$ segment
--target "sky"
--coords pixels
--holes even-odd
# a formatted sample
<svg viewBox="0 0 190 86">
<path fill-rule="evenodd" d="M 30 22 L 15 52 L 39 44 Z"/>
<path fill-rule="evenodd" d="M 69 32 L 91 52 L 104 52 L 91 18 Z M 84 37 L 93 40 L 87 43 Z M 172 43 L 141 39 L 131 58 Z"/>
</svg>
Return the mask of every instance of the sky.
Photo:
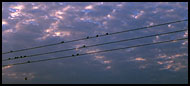
<svg viewBox="0 0 190 86">
<path fill-rule="evenodd" d="M 82 38 L 89 36 L 94 36 L 109 33 L 132 29 L 174 21 L 188 19 L 188 2 L 2 2 L 2 52 L 33 47 L 43 45 Z M 188 40 L 183 40 L 175 42 L 177 41 L 155 45 L 125 49 L 111 52 L 102 53 L 80 56 L 73 58 L 67 58 L 20 65 L 2 67 L 2 83 L 5 84 L 169 84 L 188 84 Z M 124 39 L 137 37 L 160 33 L 185 29 L 188 29 L 188 21 L 178 23 L 149 28 L 142 30 L 134 31 L 102 37 L 57 45 L 25 51 L 6 54 L 2 54 L 2 59 L 11 58 L 18 56 L 29 55 L 71 48 L 76 48 L 75 50 L 56 53 L 26 58 L 7 61 L 2 61 L 3 65 L 42 59 L 52 58 L 71 55 L 78 53 L 86 53 L 98 51 L 135 45 L 147 43 L 151 43 L 168 40 L 186 37 L 188 36 L 188 31 L 165 35 L 141 39 L 94 47 L 78 49 L 78 47 L 85 45 L 90 45 L 121 40 Z M 23 79 L 27 76 L 27 80 Z"/>
</svg>

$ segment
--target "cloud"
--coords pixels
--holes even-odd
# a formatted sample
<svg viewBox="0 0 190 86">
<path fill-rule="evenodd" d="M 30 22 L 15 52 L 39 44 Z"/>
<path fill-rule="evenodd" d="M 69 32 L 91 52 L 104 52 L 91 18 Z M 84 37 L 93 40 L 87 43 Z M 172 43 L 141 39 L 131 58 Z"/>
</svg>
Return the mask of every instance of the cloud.
<svg viewBox="0 0 190 86">
<path fill-rule="evenodd" d="M 112 68 L 111 66 L 107 66 L 106 69 L 108 70 Z"/>
<path fill-rule="evenodd" d="M 11 65 L 7 65 L 9 66 L 2 67 L 2 71 L 3 70 L 13 67 Z"/>
<path fill-rule="evenodd" d="M 2 20 L 2 26 L 5 25 L 9 24 L 4 20 Z"/>
<path fill-rule="evenodd" d="M 130 16 L 136 19 L 140 18 L 145 12 L 144 11 L 140 11 L 140 12 L 134 15 L 132 15 Z"/>
<path fill-rule="evenodd" d="M 107 60 L 106 60 L 102 62 L 104 62 L 104 64 L 109 64 L 113 61 Z"/>
<path fill-rule="evenodd" d="M 28 3 L 22 2 L 3 2 L 2 5 L 2 46 L 2 50 L 7 51 L 26 48 L 60 42 L 61 41 L 67 41 L 90 36 L 94 36 L 98 34 L 102 34 L 132 29 L 143 26 L 155 25 L 166 22 L 178 20 L 188 17 L 188 3 L 147 3 L 131 3 L 119 2 L 115 3 L 111 2 L 93 2 L 85 3 L 75 2 L 77 3 L 69 2 L 32 2 Z M 173 79 L 164 80 L 167 82 L 185 83 L 185 78 L 181 76 L 187 74 L 186 70 L 188 66 L 187 55 L 187 47 L 188 41 L 181 42 L 176 42 L 160 45 L 126 49 L 126 50 L 117 51 L 105 53 L 100 53 L 77 57 L 78 58 L 54 60 L 19 66 L 14 66 L 16 67 L 9 66 L 2 68 L 3 72 L 2 74 L 3 83 L 38 83 L 42 82 L 51 83 L 65 83 L 72 82 L 70 83 L 92 82 L 111 82 L 126 83 L 126 81 L 133 82 L 143 82 L 144 78 L 135 79 L 128 77 L 136 77 L 134 74 L 147 75 L 143 77 L 151 77 L 150 79 L 146 78 L 146 82 L 153 83 L 152 78 L 156 78 L 156 83 L 160 82 L 161 78 L 151 76 L 149 72 L 159 76 L 166 76 Z M 37 60 L 52 57 L 58 57 L 70 55 L 78 53 L 91 53 L 103 50 L 127 46 L 148 42 L 155 42 L 170 38 L 188 37 L 188 31 L 172 36 L 157 36 L 153 38 L 125 42 L 117 44 L 101 46 L 85 49 L 87 48 L 78 49 L 79 46 L 96 44 L 141 36 L 154 34 L 160 32 L 166 32 L 170 30 L 175 30 L 187 27 L 188 22 L 184 22 L 187 23 L 172 24 L 160 27 L 153 28 L 149 28 L 145 30 L 130 32 L 109 36 L 80 41 L 49 47 L 6 55 L 1 56 L 4 58 L 12 57 L 26 54 L 27 55 L 52 51 L 59 50 L 59 49 L 76 48 L 76 50 L 65 52 L 63 52 L 46 55 L 7 62 L 2 62 L 5 64 L 21 62 L 27 60 Z M 174 81 L 172 74 L 167 73 L 168 70 L 177 74 L 176 78 L 180 78 L 182 81 Z M 22 81 L 26 76 L 30 77 L 28 82 Z M 141 71 L 141 69 L 146 70 L 148 74 Z M 112 70 L 112 74 L 109 70 L 114 68 L 118 70 Z M 174 50 L 180 51 L 177 54 Z M 109 78 L 114 76 L 118 78 Z M 83 79 L 79 79 L 79 77 L 84 77 Z M 63 65 L 57 65 L 61 63 Z M 153 50 L 155 49 L 160 51 Z"/>
<path fill-rule="evenodd" d="M 184 60 L 184 57 L 189 56 L 185 53 L 181 54 L 176 54 L 169 56 L 166 55 L 166 54 L 163 56 L 157 57 L 164 60 L 160 61 L 157 61 L 157 64 L 162 65 L 163 65 L 163 67 L 159 69 L 161 70 L 165 70 L 178 71 L 182 69 L 187 68 L 186 63 L 187 65 L 187 61 Z"/>
<path fill-rule="evenodd" d="M 106 57 L 103 56 L 95 56 L 96 59 L 102 59 Z"/>
<path fill-rule="evenodd" d="M 146 59 L 141 57 L 134 57 L 129 61 L 146 61 Z"/>
<path fill-rule="evenodd" d="M 139 57 L 134 59 L 137 61 L 146 61 L 146 59 Z"/>
<path fill-rule="evenodd" d="M 86 9 L 93 9 L 93 6 L 91 5 L 89 5 L 84 8 Z"/>
</svg>

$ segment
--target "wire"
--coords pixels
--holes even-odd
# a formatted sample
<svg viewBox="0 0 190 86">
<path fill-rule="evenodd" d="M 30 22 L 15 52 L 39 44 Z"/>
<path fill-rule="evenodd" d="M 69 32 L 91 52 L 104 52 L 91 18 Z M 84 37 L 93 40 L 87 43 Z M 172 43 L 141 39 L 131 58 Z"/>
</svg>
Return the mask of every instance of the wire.
<svg viewBox="0 0 190 86">
<path fill-rule="evenodd" d="M 124 49 L 138 47 L 152 45 L 164 43 L 175 41 L 184 40 L 189 39 L 187 38 L 181 38 L 173 40 L 161 41 L 162 42 L 149 43 L 137 45 L 127 47 L 119 48 L 105 50 L 93 52 L 80 54 L 78 53 L 75 55 L 66 56 L 62 57 L 58 57 L 54 58 L 44 59 L 38 60 L 30 61 L 19 63 L 10 64 L 6 65 L 2 65 L 3 67 L 7 66 L 18 65 L 32 63 L 45 61 L 52 60 L 60 59 L 72 57 L 81 56 L 91 54 L 99 53 L 113 51 Z"/>
<path fill-rule="evenodd" d="M 13 50 L 6 52 L 1 53 L 4 54 L 5 54 L 17 52 L 29 50 L 40 48 L 51 46 L 58 45 L 60 44 L 73 42 L 77 41 L 90 39 L 104 36 L 117 34 L 131 31 L 142 30 L 143 29 L 155 27 L 165 25 L 175 23 L 186 21 L 188 21 L 188 19 L 184 19 L 186 20 L 180 20 L 166 23 L 160 24 L 149 26 L 139 28 L 127 30 L 117 32 L 102 34 L 103 35 L 98 35 L 90 37 L 88 36 L 84 38 L 77 39 L 69 41 L 64 41 L 57 43 L 50 44 L 34 47 L 28 48 L 16 50 L 12 51 Z"/>
<path fill-rule="evenodd" d="M 145 38 L 156 36 L 162 35 L 175 33 L 182 32 L 187 30 L 189 29 L 182 29 L 184 30 L 179 30 L 163 33 L 157 34 L 145 36 L 132 38 L 121 40 L 117 41 L 109 42 L 98 44 L 90 45 L 88 46 L 84 45 L 76 49 L 78 49 L 85 48 L 99 46 L 109 44 L 121 42 L 133 40 Z M 26 56 L 22 56 L 13 58 L 10 58 L 2 60 L 2 61 L 6 61 L 19 59 L 29 57 L 39 56 L 42 55 L 55 53 L 67 51 L 74 50 L 77 48 L 69 48 L 71 49 L 67 49 L 55 51 L 44 53 L 35 54 Z"/>
</svg>

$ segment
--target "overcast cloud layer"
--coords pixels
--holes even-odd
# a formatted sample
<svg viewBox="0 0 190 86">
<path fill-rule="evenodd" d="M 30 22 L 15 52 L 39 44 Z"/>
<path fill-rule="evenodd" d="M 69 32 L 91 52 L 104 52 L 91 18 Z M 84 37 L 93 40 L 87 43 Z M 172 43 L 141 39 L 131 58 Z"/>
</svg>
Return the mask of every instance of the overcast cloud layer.
<svg viewBox="0 0 190 86">
<path fill-rule="evenodd" d="M 142 2 L 144 3 L 130 2 L 126 3 L 120 2 L 96 2 L 89 3 L 80 2 L 82 3 L 66 2 L 37 2 L 33 3 L 25 2 L 2 2 L 2 51 L 4 52 L 12 50 L 27 48 L 64 41 L 67 41 L 80 38 L 114 32 L 152 25 L 184 19 L 188 19 L 188 3 L 168 2 L 170 3 L 152 3 Z M 29 64 L 3 67 L 2 70 L 2 79 L 3 83 L 54 83 L 131 83 L 188 83 L 188 43 L 187 39 L 182 41 L 174 42 L 150 46 L 141 47 L 122 50 L 105 53 L 100 53 L 72 58 L 61 59 Z M 188 29 L 188 22 L 187 21 L 179 23 L 172 24 L 136 31 L 87 40 L 70 43 L 38 49 L 27 51 L 14 53 L 3 55 L 2 59 L 24 55 L 28 55 L 70 48 L 76 48 L 85 45 L 89 45 L 120 40 L 130 38 L 166 32 L 184 29 Z M 123 47 L 145 43 L 149 43 L 180 38 L 188 36 L 188 31 L 178 33 L 169 35 L 159 36 L 114 44 L 89 48 L 78 49 L 71 51 L 63 52 L 40 56 L 33 57 L 3 62 L 3 64 L 9 64 L 28 61 L 29 60 L 36 60 L 71 55 L 77 53 L 84 53 Z M 26 76 L 29 80 L 23 80 Z"/>
</svg>

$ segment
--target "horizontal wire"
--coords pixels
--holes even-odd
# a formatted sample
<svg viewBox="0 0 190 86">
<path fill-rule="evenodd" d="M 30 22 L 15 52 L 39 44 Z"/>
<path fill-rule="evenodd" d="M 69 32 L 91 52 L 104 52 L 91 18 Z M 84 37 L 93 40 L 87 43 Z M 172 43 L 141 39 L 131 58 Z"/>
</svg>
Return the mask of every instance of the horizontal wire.
<svg viewBox="0 0 190 86">
<path fill-rule="evenodd" d="M 80 54 L 78 53 L 75 55 L 66 56 L 62 57 L 58 57 L 54 58 L 44 59 L 38 60 L 30 61 L 19 63 L 10 64 L 6 65 L 2 65 L 2 67 L 15 65 L 19 65 L 24 64 L 33 63 L 45 61 L 53 60 L 66 58 L 80 56 L 91 54 L 99 53 L 113 51 L 124 49 L 138 47 L 152 45 L 164 43 L 175 41 L 184 40 L 189 39 L 187 38 L 178 38 L 180 39 L 170 40 L 164 41 L 152 43 L 141 44 L 137 45 L 131 46 L 120 48 L 111 49 L 99 51 L 87 53 Z"/>
<path fill-rule="evenodd" d="M 180 20 L 166 23 L 160 24 L 149 26 L 139 28 L 128 30 L 120 31 L 118 32 L 108 33 L 100 35 L 92 36 L 93 37 L 86 36 L 88 37 L 73 40 L 69 41 L 65 41 L 64 43 L 64 41 L 57 43 L 49 44 L 35 47 L 22 49 L 18 50 L 17 50 L 11 51 L 13 50 L 6 52 L 1 53 L 4 54 L 5 54 L 17 52 L 29 50 L 40 48 L 51 46 L 58 45 L 60 44 L 73 42 L 77 41 L 90 39 L 104 36 L 117 34 L 131 31 L 142 30 L 143 29 L 155 27 L 165 25 L 175 23 L 186 21 L 188 21 L 188 19 L 184 19 L 186 20 Z"/>
<path fill-rule="evenodd" d="M 145 36 L 132 38 L 122 40 L 110 42 L 103 43 L 91 45 L 88 46 L 84 45 L 80 47 L 76 48 L 78 49 L 91 47 L 104 45 L 109 44 L 111 44 L 121 42 L 133 40 L 145 38 L 157 36 L 168 34 L 176 33 L 181 32 L 188 30 L 189 29 L 184 29 L 182 30 L 178 30 L 169 32 L 156 34 L 152 35 Z M 71 49 L 67 49 L 55 51 L 43 53 L 35 54 L 26 56 L 22 56 L 13 58 L 4 59 L 1 61 L 8 61 L 13 60 L 20 59 L 28 57 L 40 56 L 41 55 L 49 54 L 61 52 L 73 50 L 77 49 L 75 48 L 69 48 Z"/>
</svg>

